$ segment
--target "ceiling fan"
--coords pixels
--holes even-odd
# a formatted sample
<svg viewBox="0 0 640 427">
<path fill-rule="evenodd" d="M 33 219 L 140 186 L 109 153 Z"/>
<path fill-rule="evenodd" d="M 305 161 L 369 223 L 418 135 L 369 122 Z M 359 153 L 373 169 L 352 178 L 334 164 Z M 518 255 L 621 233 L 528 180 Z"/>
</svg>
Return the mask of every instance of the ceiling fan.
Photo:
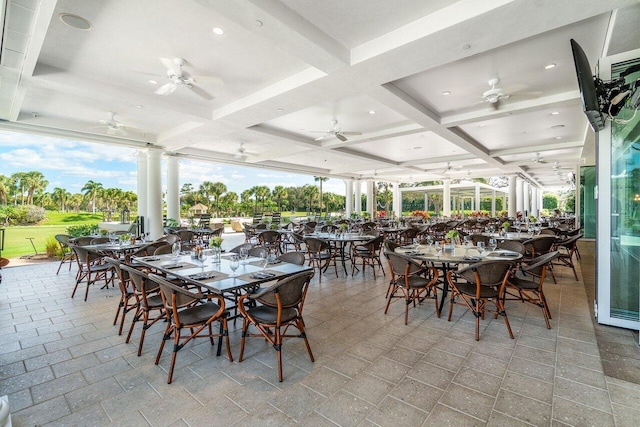
<svg viewBox="0 0 640 427">
<path fill-rule="evenodd" d="M 213 96 L 198 86 L 195 85 L 196 81 L 193 77 L 181 68 L 188 62 L 181 58 L 175 58 L 171 59 L 167 58 L 159 58 L 160 60 L 166 68 L 166 76 L 170 81 L 157 89 L 154 93 L 161 95 L 170 95 L 180 86 L 188 88 L 194 93 L 204 99 L 208 100 L 212 100 Z M 216 77 L 203 77 L 218 84 L 222 84 L 222 80 Z"/>
<path fill-rule="evenodd" d="M 561 170 L 571 170 L 571 168 L 565 167 L 560 166 L 560 164 L 557 160 L 555 163 L 554 161 L 553 170 L 557 172 L 558 172 Z"/>
<path fill-rule="evenodd" d="M 546 163 L 541 155 L 540 151 L 539 153 L 538 151 L 533 158 L 530 160 L 534 163 L 542 163 L 540 164 Z"/>
<path fill-rule="evenodd" d="M 244 143 L 240 143 L 239 147 L 236 151 L 234 155 L 234 159 L 237 159 L 246 160 L 250 154 L 255 154 L 251 152 L 248 152 L 244 146 Z"/>
<path fill-rule="evenodd" d="M 125 125 L 116 119 L 116 112 L 108 112 L 108 119 L 103 119 L 98 122 L 107 127 L 107 133 L 110 135 L 117 135 L 115 134 L 123 135 L 127 135 L 126 128 L 125 130 Z"/>
<path fill-rule="evenodd" d="M 447 162 L 447 165 L 441 173 L 444 174 L 446 174 L 454 169 L 460 169 L 464 166 L 452 166 L 450 162 Z"/>
<path fill-rule="evenodd" d="M 483 102 L 489 103 L 496 109 L 498 109 L 501 101 L 509 99 L 512 97 L 524 98 L 527 99 L 540 97 L 539 96 L 543 93 L 539 92 L 522 92 L 509 94 L 498 86 L 500 79 L 498 78 L 493 78 L 488 81 L 488 83 L 492 88 L 482 93 L 482 98 Z"/>
<path fill-rule="evenodd" d="M 343 142 L 345 142 L 349 139 L 345 136 L 353 136 L 362 135 L 362 133 L 360 132 L 346 131 L 342 131 L 340 126 L 338 125 L 338 121 L 335 119 L 331 121 L 332 128 L 327 131 L 309 131 L 315 133 L 322 133 L 326 134 L 313 140 L 319 141 L 335 137 L 336 138 Z"/>
</svg>

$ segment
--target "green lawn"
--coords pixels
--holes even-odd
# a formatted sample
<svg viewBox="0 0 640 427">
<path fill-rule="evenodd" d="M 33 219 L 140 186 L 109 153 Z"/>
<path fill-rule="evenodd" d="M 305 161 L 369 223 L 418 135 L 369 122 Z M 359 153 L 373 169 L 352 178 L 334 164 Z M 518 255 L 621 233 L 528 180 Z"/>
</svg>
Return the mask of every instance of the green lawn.
<svg viewBox="0 0 640 427">
<path fill-rule="evenodd" d="M 46 240 L 49 236 L 53 237 L 57 234 L 67 234 L 67 228 L 69 225 L 92 224 L 96 224 L 102 220 L 102 214 L 80 213 L 69 213 L 51 212 L 47 211 L 47 220 L 40 225 L 34 226 L 15 226 L 5 227 L 4 249 L 1 255 L 6 258 L 14 258 L 26 255 L 33 255 L 34 251 L 33 247 L 27 238 L 34 237 L 33 241 L 38 253 L 45 253 Z"/>
</svg>

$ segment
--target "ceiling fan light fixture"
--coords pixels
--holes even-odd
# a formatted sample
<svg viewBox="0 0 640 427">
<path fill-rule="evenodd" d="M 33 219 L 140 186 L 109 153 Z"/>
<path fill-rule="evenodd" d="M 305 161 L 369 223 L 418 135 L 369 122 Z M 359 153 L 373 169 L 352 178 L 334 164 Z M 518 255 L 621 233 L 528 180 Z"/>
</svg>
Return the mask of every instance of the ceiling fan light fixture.
<svg viewBox="0 0 640 427">
<path fill-rule="evenodd" d="M 62 22 L 68 26 L 75 29 L 84 30 L 89 30 L 92 26 L 90 22 L 86 19 L 80 16 L 74 14 L 66 13 L 61 13 L 59 16 Z"/>
<path fill-rule="evenodd" d="M 554 63 L 550 63 L 544 66 L 545 71 L 546 70 L 549 70 L 555 68 L 556 66 L 556 64 Z"/>
<path fill-rule="evenodd" d="M 213 33 L 217 35 L 222 35 L 224 34 L 224 30 L 222 28 L 218 27 L 214 27 L 212 30 Z"/>
<path fill-rule="evenodd" d="M 451 92 L 449 91 L 443 91 L 442 94 L 443 96 L 447 96 L 451 94 Z"/>
</svg>

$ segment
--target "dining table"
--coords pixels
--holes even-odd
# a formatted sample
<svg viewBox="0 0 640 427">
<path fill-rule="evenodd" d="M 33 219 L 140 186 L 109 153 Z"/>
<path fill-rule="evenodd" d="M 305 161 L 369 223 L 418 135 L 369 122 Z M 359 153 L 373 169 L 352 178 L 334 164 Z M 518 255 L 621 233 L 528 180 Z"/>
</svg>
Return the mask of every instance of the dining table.
<svg viewBox="0 0 640 427">
<path fill-rule="evenodd" d="M 222 254 L 218 262 L 213 256 L 209 256 L 203 261 L 196 258 L 192 258 L 190 254 L 180 254 L 176 257 L 172 254 L 135 257 L 134 261 L 139 264 L 170 277 L 179 279 L 189 284 L 196 285 L 206 290 L 220 295 L 235 304 L 229 308 L 237 308 L 237 301 L 242 293 L 255 291 L 262 284 L 284 278 L 305 271 L 312 271 L 312 267 L 289 263 L 276 259 L 264 259 L 256 257 L 248 257 L 244 260 L 239 260 L 236 271 L 232 269 L 231 258 L 237 255 L 232 253 Z"/>
<path fill-rule="evenodd" d="M 114 243 L 109 242 L 105 243 L 84 245 L 84 248 L 103 254 L 106 256 L 111 256 L 115 258 L 123 257 L 126 263 L 130 263 L 130 258 L 132 253 L 149 243 L 138 241 L 132 243 L 128 241 L 121 243 L 118 242 Z"/>
<path fill-rule="evenodd" d="M 349 243 L 366 242 L 375 238 L 376 236 L 364 233 L 354 232 L 335 233 L 321 232 L 317 232 L 315 233 L 305 234 L 304 237 L 310 237 L 330 242 L 338 252 L 338 255 L 345 273 L 347 276 L 346 260 L 351 258 L 349 254 L 346 253 L 346 245 Z"/>
<path fill-rule="evenodd" d="M 475 246 L 453 245 L 446 247 L 437 248 L 433 246 L 427 245 L 412 244 L 412 245 L 401 246 L 395 249 L 396 253 L 402 254 L 425 264 L 430 264 L 434 267 L 442 271 L 442 277 L 439 281 L 441 290 L 443 294 L 439 306 L 440 313 L 442 310 L 449 288 L 446 276 L 448 271 L 462 264 L 471 264 L 486 261 L 503 261 L 516 262 L 522 258 L 522 254 L 513 251 L 497 249 L 493 250 L 483 250 Z"/>
</svg>

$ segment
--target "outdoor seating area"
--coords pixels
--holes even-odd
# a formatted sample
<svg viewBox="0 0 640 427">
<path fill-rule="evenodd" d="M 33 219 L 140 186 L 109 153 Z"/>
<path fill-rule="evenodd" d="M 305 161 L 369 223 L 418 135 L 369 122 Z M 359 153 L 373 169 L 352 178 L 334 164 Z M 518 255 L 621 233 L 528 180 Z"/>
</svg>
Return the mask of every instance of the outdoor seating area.
<svg viewBox="0 0 640 427">
<path fill-rule="evenodd" d="M 229 255 L 241 254 L 237 276 L 225 256 L 220 265 L 200 263 L 189 256 L 149 255 L 139 249 L 130 266 L 105 252 L 111 272 L 103 289 L 93 289 L 86 298 L 69 298 L 77 281 L 76 268 L 58 270 L 59 263 L 4 269 L 5 279 L 0 295 L 11 304 L 0 309 L 0 315 L 15 324 L 1 328 L 9 342 L 0 355 L 3 372 L 0 389 L 9 395 L 14 423 L 25 424 L 63 423 L 171 423 L 180 420 L 191 424 L 223 422 L 230 414 L 248 424 L 257 423 L 264 415 L 283 423 L 387 424 L 402 413 L 402 425 L 437 425 L 445 419 L 464 424 L 548 425 L 554 420 L 570 425 L 611 424 L 635 412 L 610 391 L 621 389 L 640 398 L 640 386 L 603 375 L 583 283 L 575 280 L 572 267 L 555 263 L 557 252 L 540 255 L 512 276 L 512 259 L 476 262 L 476 247 L 462 246 L 436 256 L 434 247 L 386 239 L 380 248 L 387 275 L 339 269 L 340 251 L 320 234 L 305 238 L 322 242 L 335 263 L 331 274 L 306 250 L 279 255 L 282 261 L 263 270 L 261 257 L 269 258 L 267 249 L 245 243 L 243 234 L 224 235 Z M 170 395 L 181 402 L 181 410 L 158 412 L 154 406 Z M 287 278 L 273 283 L 279 271 L 307 271 L 287 289 Z M 496 317 L 487 315 L 476 293 L 496 304 Z M 360 262 L 355 243 L 343 262 Z M 266 281 L 257 294 L 234 292 Z M 379 241 L 377 225 L 363 234 L 370 241 Z M 459 305 L 440 318 L 440 310 L 444 302 Z M 545 278 L 545 271 L 553 267 L 558 283 Z M 442 273 L 444 259 L 461 258 Z M 499 271 L 490 267 L 485 278 L 484 268 L 494 264 L 508 267 Z M 449 295 L 442 288 L 443 278 L 450 282 Z M 581 275 L 581 263 L 572 257 L 577 274 Z M 276 274 L 252 281 L 262 271 Z M 465 398 L 477 403 L 472 407 L 460 404 Z M 37 303 L 48 294 L 48 304 Z M 419 391 L 408 398 L 407 390 Z"/>
</svg>

